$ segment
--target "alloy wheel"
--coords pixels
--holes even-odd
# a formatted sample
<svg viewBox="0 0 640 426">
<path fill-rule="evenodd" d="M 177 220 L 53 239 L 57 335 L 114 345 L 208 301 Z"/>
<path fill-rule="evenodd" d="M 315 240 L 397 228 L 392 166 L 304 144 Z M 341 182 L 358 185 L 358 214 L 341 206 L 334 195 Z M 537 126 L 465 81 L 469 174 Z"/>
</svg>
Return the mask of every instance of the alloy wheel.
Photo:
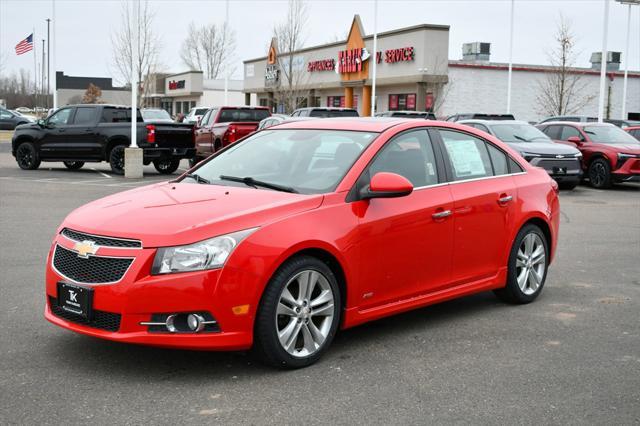
<svg viewBox="0 0 640 426">
<path fill-rule="evenodd" d="M 536 292 L 543 281 L 546 268 L 546 252 L 544 244 L 540 236 L 535 233 L 529 233 L 524 238 L 517 252 L 516 267 L 516 279 L 521 291 L 526 295 L 530 295 Z"/>
<path fill-rule="evenodd" d="M 17 160 L 22 167 L 28 169 L 32 167 L 34 160 L 32 151 L 28 145 L 23 144 L 19 146 L 16 154 Z"/>
<path fill-rule="evenodd" d="M 284 287 L 279 298 L 276 315 L 276 330 L 282 348 L 294 357 L 307 357 L 318 351 L 323 345 L 331 330 L 334 317 L 334 295 L 330 284 L 323 274 L 315 270 L 308 269 L 300 272 L 290 279 Z"/>
<path fill-rule="evenodd" d="M 599 162 L 592 166 L 591 172 L 590 174 L 590 178 L 594 186 L 601 186 L 606 178 L 606 171 L 604 165 Z"/>
</svg>

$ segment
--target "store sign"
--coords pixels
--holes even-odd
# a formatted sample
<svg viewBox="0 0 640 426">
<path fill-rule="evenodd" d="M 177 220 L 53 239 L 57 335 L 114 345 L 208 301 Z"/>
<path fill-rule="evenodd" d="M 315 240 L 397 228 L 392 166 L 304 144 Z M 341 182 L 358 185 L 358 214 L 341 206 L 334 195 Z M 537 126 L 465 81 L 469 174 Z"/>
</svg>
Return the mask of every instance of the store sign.
<svg viewBox="0 0 640 426">
<path fill-rule="evenodd" d="M 278 85 L 280 80 L 280 70 L 277 64 L 272 65 L 267 65 L 265 71 L 264 83 L 265 87 L 273 87 Z"/>
<path fill-rule="evenodd" d="M 339 52 L 337 72 L 341 74 L 354 73 L 363 71 L 363 65 L 365 61 L 369 59 L 370 55 L 366 48 L 356 48 L 352 49 L 349 49 Z"/>
<path fill-rule="evenodd" d="M 322 60 L 313 61 L 308 63 L 307 70 L 308 72 L 325 71 L 333 71 L 335 68 L 335 59 L 324 59 Z"/>
<path fill-rule="evenodd" d="M 385 50 L 385 62 L 388 63 L 406 62 L 414 60 L 414 49 L 411 45 L 410 47 L 395 49 Z"/>
<path fill-rule="evenodd" d="M 175 90 L 184 89 L 186 84 L 186 82 L 185 80 L 181 80 L 177 81 L 173 80 L 175 81 L 170 81 L 168 86 L 169 90 Z"/>
</svg>

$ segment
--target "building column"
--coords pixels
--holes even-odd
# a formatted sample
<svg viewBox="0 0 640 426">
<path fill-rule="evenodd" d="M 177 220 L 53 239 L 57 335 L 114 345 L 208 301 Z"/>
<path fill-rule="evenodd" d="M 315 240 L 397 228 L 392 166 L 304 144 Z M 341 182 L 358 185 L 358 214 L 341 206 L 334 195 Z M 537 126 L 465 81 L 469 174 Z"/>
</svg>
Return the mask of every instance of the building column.
<svg viewBox="0 0 640 426">
<path fill-rule="evenodd" d="M 372 87 L 369 85 L 364 85 L 362 92 L 361 112 L 361 116 L 366 117 L 370 116 L 371 112 L 371 95 Z"/>
<path fill-rule="evenodd" d="M 268 91 L 268 106 L 270 110 L 272 113 L 276 112 L 275 110 L 275 106 L 274 93 L 270 91 L 269 93 Z"/>
<path fill-rule="evenodd" d="M 345 107 L 348 108 L 353 108 L 353 87 L 345 87 L 344 89 L 345 103 Z"/>
<path fill-rule="evenodd" d="M 417 86 L 416 93 L 417 91 L 416 100 L 416 110 L 419 111 L 424 111 L 426 107 L 426 99 L 427 87 L 427 83 L 422 82 L 418 83 L 417 82 Z"/>
<path fill-rule="evenodd" d="M 311 89 L 307 97 L 307 107 L 316 107 L 319 105 L 315 105 L 315 98 L 316 94 L 315 93 L 315 89 Z"/>
</svg>

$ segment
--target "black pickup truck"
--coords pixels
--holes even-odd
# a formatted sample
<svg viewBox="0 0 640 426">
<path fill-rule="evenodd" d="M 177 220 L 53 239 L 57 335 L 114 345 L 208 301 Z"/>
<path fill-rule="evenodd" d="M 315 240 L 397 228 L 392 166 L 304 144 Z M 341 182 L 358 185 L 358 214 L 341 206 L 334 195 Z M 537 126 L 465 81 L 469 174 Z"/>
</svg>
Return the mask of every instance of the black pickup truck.
<svg viewBox="0 0 640 426">
<path fill-rule="evenodd" d="M 20 168 L 27 170 L 37 169 L 42 161 L 53 161 L 62 162 L 70 169 L 79 169 L 87 162 L 108 161 L 114 173 L 124 174 L 124 149 L 130 145 L 131 127 L 131 107 L 108 105 L 72 105 L 60 108 L 46 119 L 17 127 L 12 140 L 12 152 Z M 172 123 L 145 123 L 139 111 L 137 111 L 137 144 L 143 151 L 144 165 L 152 163 L 160 173 L 171 174 L 177 169 L 181 158 L 193 158 L 196 152 L 192 124 Z"/>
</svg>

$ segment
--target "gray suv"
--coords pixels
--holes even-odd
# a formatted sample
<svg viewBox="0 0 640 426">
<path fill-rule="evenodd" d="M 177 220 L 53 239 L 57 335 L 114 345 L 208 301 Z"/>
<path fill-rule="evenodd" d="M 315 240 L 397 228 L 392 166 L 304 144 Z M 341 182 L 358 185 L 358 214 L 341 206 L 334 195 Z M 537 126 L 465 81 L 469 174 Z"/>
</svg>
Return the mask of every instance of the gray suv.
<svg viewBox="0 0 640 426">
<path fill-rule="evenodd" d="M 580 181 L 582 176 L 581 162 L 582 154 L 575 148 L 561 144 L 554 143 L 549 137 L 535 127 L 523 121 L 507 120 L 500 121 L 486 120 L 462 120 L 457 124 L 463 124 L 483 131 L 494 136 L 509 145 L 518 152 L 531 164 L 545 169 L 553 179 L 557 181 L 561 189 L 574 189 Z"/>
</svg>

